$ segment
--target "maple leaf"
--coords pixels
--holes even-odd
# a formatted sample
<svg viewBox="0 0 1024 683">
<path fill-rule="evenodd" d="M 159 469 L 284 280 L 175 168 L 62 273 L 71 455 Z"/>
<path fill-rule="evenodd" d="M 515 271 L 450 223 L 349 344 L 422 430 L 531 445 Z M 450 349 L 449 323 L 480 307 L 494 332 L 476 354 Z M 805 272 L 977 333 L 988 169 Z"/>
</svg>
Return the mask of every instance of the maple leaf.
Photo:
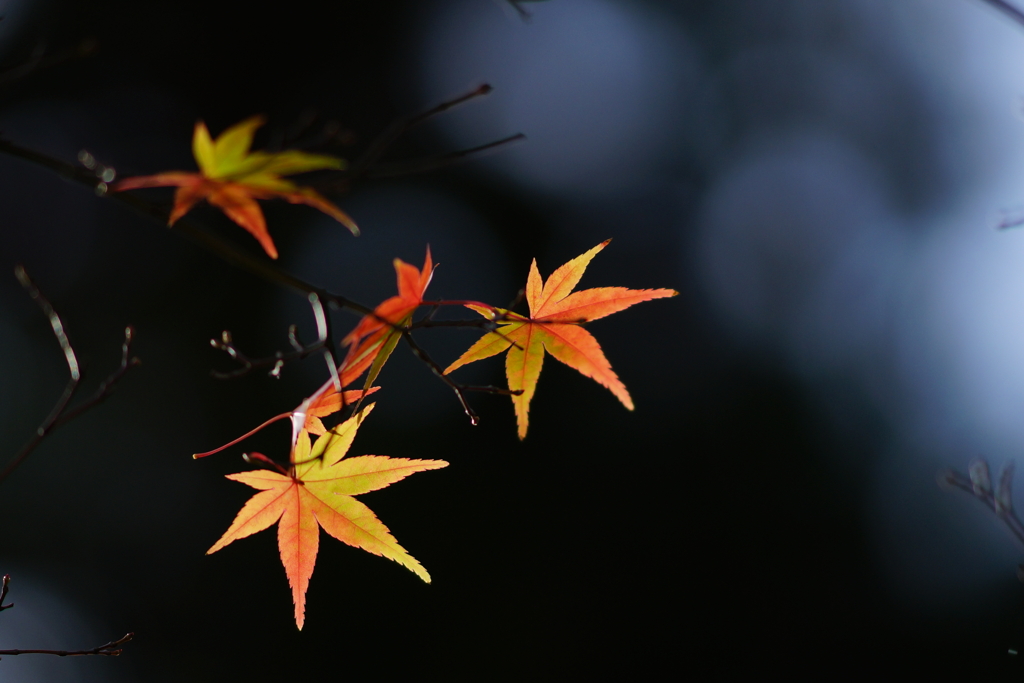
<svg viewBox="0 0 1024 683">
<path fill-rule="evenodd" d="M 313 395 L 304 401 L 292 414 L 293 425 L 297 426 L 301 423 L 301 429 L 315 435 L 323 435 L 327 431 L 320 418 L 336 413 L 348 406 L 354 405 L 365 397 L 378 391 L 380 387 L 371 387 L 365 390 L 354 390 L 338 392 L 332 378 Z M 293 436 L 293 444 L 298 437 L 296 432 Z"/>
<path fill-rule="evenodd" d="M 416 472 L 446 467 L 449 463 L 439 460 L 415 460 L 374 455 L 345 458 L 361 422 L 373 408 L 371 404 L 322 436 L 311 447 L 308 432 L 301 431 L 292 455 L 291 466 L 287 474 L 261 469 L 226 476 L 260 490 L 242 508 L 226 532 L 206 553 L 211 554 L 240 539 L 278 524 L 279 551 L 293 595 L 295 621 L 300 631 L 304 625 L 305 597 L 317 555 L 320 528 L 344 543 L 393 560 L 409 569 L 426 582 L 430 582 L 429 574 L 395 539 L 369 508 L 352 496 L 383 488 Z"/>
<path fill-rule="evenodd" d="M 525 292 L 530 314 L 526 317 L 503 309 L 472 304 L 466 306 L 497 323 L 497 329 L 486 334 L 443 372 L 447 374 L 464 365 L 508 351 L 506 359 L 506 373 L 510 390 L 521 390 L 521 394 L 512 396 L 517 419 L 519 439 L 525 438 L 528 427 L 528 411 L 541 370 L 545 351 L 564 363 L 608 388 L 630 411 L 635 407 L 627 390 L 612 369 L 597 341 L 582 325 L 647 300 L 675 296 L 679 293 L 670 289 L 633 290 L 621 287 L 605 287 L 573 292 L 589 263 L 611 240 L 606 241 L 556 269 L 545 283 L 540 276 L 536 261 L 532 261 Z"/>
<path fill-rule="evenodd" d="M 410 322 L 413 314 L 423 301 L 423 295 L 432 277 L 434 266 L 428 245 L 423 268 L 419 269 L 396 258 L 393 263 L 397 276 L 398 295 L 385 300 L 374 309 L 373 315 L 365 315 L 357 325 L 341 342 L 350 348 L 340 371 L 343 387 L 369 367 L 364 389 L 368 390 L 401 338 L 401 332 L 391 325 L 405 326 Z"/>
<path fill-rule="evenodd" d="M 281 177 L 315 170 L 344 168 L 344 160 L 293 150 L 274 153 L 250 150 L 254 132 L 266 121 L 263 116 L 255 116 L 234 125 L 212 140 L 205 124 L 201 120 L 194 126 L 193 153 L 201 172 L 170 171 L 149 176 L 132 177 L 121 180 L 111 186 L 112 192 L 142 188 L 173 186 L 178 187 L 168 225 L 172 225 L 203 199 L 222 210 L 227 216 L 254 236 L 271 258 L 277 258 L 278 253 L 268 232 L 264 215 L 255 200 L 260 199 L 280 198 L 290 202 L 307 204 L 329 215 L 344 225 L 354 234 L 359 234 L 357 226 L 347 214 L 312 189 L 298 186 Z"/>
</svg>

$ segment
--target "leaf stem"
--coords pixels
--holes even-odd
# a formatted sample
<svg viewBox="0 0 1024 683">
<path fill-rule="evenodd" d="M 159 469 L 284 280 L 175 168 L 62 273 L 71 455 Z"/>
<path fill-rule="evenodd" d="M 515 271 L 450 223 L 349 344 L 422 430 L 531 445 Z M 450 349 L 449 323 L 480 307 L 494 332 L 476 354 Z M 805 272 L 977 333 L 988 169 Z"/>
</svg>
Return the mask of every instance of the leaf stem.
<svg viewBox="0 0 1024 683">
<path fill-rule="evenodd" d="M 212 455 L 222 451 L 242 441 L 271 424 L 282 419 L 290 419 L 293 413 L 289 412 L 274 416 L 255 428 L 226 444 L 213 450 L 206 452 L 193 454 L 193 459 L 198 459 Z"/>
</svg>

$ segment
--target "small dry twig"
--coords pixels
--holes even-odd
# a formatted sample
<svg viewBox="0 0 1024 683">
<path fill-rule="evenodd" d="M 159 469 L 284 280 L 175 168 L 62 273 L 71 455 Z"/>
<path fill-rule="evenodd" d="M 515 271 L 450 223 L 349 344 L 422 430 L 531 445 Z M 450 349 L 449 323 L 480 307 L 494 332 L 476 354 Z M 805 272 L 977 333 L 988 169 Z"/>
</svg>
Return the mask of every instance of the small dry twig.
<svg viewBox="0 0 1024 683">
<path fill-rule="evenodd" d="M 47 417 L 36 430 L 31 438 L 0 474 L 0 484 L 22 463 L 49 433 L 102 402 L 109 396 L 114 386 L 130 367 L 136 366 L 141 362 L 135 357 L 130 357 L 130 350 L 135 332 L 131 326 L 126 327 L 121 362 L 118 368 L 102 382 L 93 396 L 69 411 L 69 403 L 78 389 L 82 376 L 77 356 L 67 336 L 63 322 L 51 304 L 31 280 L 23 267 L 19 264 L 15 269 L 15 276 L 47 317 L 56 338 L 64 354 L 69 369 L 69 379 L 64 390 Z"/>
<path fill-rule="evenodd" d="M 7 655 L 40 654 L 45 654 L 57 656 L 84 656 L 88 655 L 117 656 L 121 654 L 123 645 L 131 641 L 135 634 L 130 632 L 121 638 L 88 650 L 73 650 L 75 651 L 40 649 L 0 649 L 0 657 Z M 12 608 L 14 604 L 1 605 L 8 592 L 10 581 L 10 575 L 3 575 L 2 580 L 2 586 L 0 586 L 0 611 Z"/>
<path fill-rule="evenodd" d="M 319 351 L 323 351 L 330 368 L 334 368 L 333 374 L 336 374 L 337 360 L 334 354 L 334 347 L 330 321 L 320 300 L 320 296 L 315 293 L 310 293 L 307 298 L 313 310 L 318 336 L 317 340 L 310 344 L 303 344 L 298 338 L 296 325 L 290 325 L 288 329 L 288 338 L 292 351 L 277 351 L 271 356 L 259 358 L 251 358 L 235 346 L 230 332 L 226 330 L 222 332 L 220 339 L 211 339 L 210 343 L 213 348 L 223 351 L 242 366 L 238 369 L 228 372 L 214 371 L 210 374 L 219 379 L 232 379 L 244 376 L 256 369 L 272 367 L 268 374 L 278 379 L 285 364 L 295 360 L 302 360 Z"/>
<path fill-rule="evenodd" d="M 1024 546 L 1024 525 L 1013 509 L 1011 486 L 1014 469 L 1014 461 L 1008 461 L 1001 470 L 995 487 L 993 487 L 987 462 L 979 456 L 970 463 L 967 476 L 951 469 L 940 471 L 939 476 L 939 483 L 957 488 L 972 494 L 994 513 L 1006 526 L 1022 546 Z M 1018 578 L 1024 581 L 1024 564 L 1020 564 L 1017 570 Z"/>
</svg>

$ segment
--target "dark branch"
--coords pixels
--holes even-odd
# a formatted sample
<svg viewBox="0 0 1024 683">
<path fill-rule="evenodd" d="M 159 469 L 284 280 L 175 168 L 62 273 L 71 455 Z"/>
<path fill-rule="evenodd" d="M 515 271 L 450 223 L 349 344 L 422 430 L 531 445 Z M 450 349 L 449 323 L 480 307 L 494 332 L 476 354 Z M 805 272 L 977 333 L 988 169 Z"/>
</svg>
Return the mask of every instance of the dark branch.
<svg viewBox="0 0 1024 683">
<path fill-rule="evenodd" d="M 363 176 L 369 169 L 387 150 L 396 140 L 411 129 L 430 118 L 467 101 L 489 93 L 494 89 L 488 84 L 483 84 L 470 92 L 440 104 L 416 115 L 397 120 L 375 139 L 353 165 L 347 174 L 349 178 L 357 178 Z"/>
<path fill-rule="evenodd" d="M 185 217 L 175 222 L 175 230 L 219 256 L 227 262 L 266 280 L 316 298 L 335 309 L 344 308 L 365 316 L 377 317 L 373 309 L 313 285 L 285 271 L 274 264 L 249 255 L 228 242 L 222 241 Z M 68 179 L 92 187 L 99 196 L 110 197 L 166 224 L 168 214 L 165 206 L 154 204 L 128 193 L 108 193 L 108 184 L 113 178 L 113 169 L 104 166 L 100 174 L 98 166 L 79 167 L 0 139 L 0 152 L 41 165 Z M 293 352 L 280 352 L 267 359 L 251 359 L 234 347 L 228 334 L 228 339 L 211 343 L 226 352 L 242 364 L 241 370 L 226 374 L 233 377 L 245 374 L 257 367 L 278 366 L 294 358 L 305 357 L 319 349 L 323 350 L 333 376 L 337 373 L 337 360 L 334 356 L 333 344 L 311 345 L 300 350 L 293 342 Z M 491 91 L 491 87 L 485 84 L 471 92 L 437 106 L 427 111 L 399 122 L 377 140 L 356 165 L 360 174 L 401 134 L 432 116 Z M 477 418 L 466 402 L 463 392 L 472 390 L 504 392 L 492 387 L 475 389 L 459 385 L 443 375 L 438 366 L 412 341 L 410 346 L 418 358 L 423 361 L 456 392 L 467 413 L 475 423 Z M 1 482 L 37 444 L 37 440 L 28 445 L 0 477 Z M 409 330 L 388 321 L 381 322 L 399 331 L 410 341 Z M 507 143 L 520 137 L 513 137 L 479 149 Z M 474 322 L 466 326 L 487 328 L 486 324 Z M 475 150 L 455 153 L 463 156 Z"/>
<path fill-rule="evenodd" d="M 138 366 L 142 362 L 136 357 L 130 356 L 131 348 L 135 333 L 133 326 L 126 326 L 124 334 L 124 340 L 122 344 L 122 355 L 119 367 L 103 381 L 91 397 L 71 410 L 64 413 L 57 418 L 52 426 L 51 430 L 67 423 L 105 400 L 111 394 L 113 387 L 127 372 L 129 368 Z"/>
<path fill-rule="evenodd" d="M 48 415 L 29 440 L 0 474 L 0 484 L 28 457 L 45 437 L 55 429 L 102 402 L 110 393 L 114 385 L 126 372 L 128 368 L 139 364 L 138 358 L 129 358 L 130 347 L 133 336 L 133 330 L 130 326 L 125 329 L 125 340 L 122 346 L 122 361 L 120 367 L 103 382 L 94 395 L 71 411 L 67 411 L 67 407 L 77 390 L 81 379 L 81 371 L 75 352 L 67 337 L 63 322 L 51 304 L 31 280 L 23 267 L 19 264 L 15 269 L 15 276 L 47 317 L 56 338 L 64 354 L 69 370 L 69 382 Z"/>
<path fill-rule="evenodd" d="M 329 293 L 267 261 L 251 256 L 230 243 L 216 237 L 186 216 L 175 222 L 175 230 L 232 265 L 270 282 L 308 295 L 315 294 L 333 307 L 347 308 L 363 315 L 372 315 L 372 310 L 342 296 Z M 148 202 L 133 194 L 108 192 L 108 185 L 116 175 L 113 168 L 96 164 L 91 155 L 84 151 L 80 156 L 84 166 L 77 166 L 0 138 L 0 152 L 40 165 L 67 179 L 90 187 L 100 196 L 112 198 L 166 225 L 168 218 L 168 209 L 165 205 Z M 469 93 L 439 105 L 425 112 L 398 122 L 376 140 L 347 174 L 343 184 L 348 185 L 352 179 L 362 174 L 401 134 L 430 117 L 447 110 L 463 102 L 490 92 L 491 87 L 485 84 Z M 517 136 L 469 150 L 452 153 L 453 159 L 514 140 Z"/>
<path fill-rule="evenodd" d="M 469 157 L 485 151 L 498 148 L 527 138 L 524 134 L 519 133 L 502 139 L 474 147 L 438 155 L 422 158 L 374 165 L 365 172 L 365 177 L 371 179 L 377 179 L 392 178 L 439 170 L 463 162 Z"/>
<path fill-rule="evenodd" d="M 0 650 L 0 656 L 9 655 L 36 654 L 45 654 L 59 656 L 82 656 L 89 655 L 118 656 L 122 651 L 121 646 L 132 640 L 135 634 L 130 632 L 121 638 L 89 650 L 66 651 L 62 650 L 32 649 L 12 649 Z M 12 608 L 14 604 L 1 605 L 8 592 L 10 580 L 10 575 L 3 575 L 2 580 L 2 586 L 0 586 L 0 611 Z"/>
<path fill-rule="evenodd" d="M 395 329 L 400 330 L 404 339 L 409 346 L 414 356 L 428 366 L 432 373 L 444 382 L 456 395 L 466 415 L 470 418 L 471 424 L 475 425 L 479 424 L 479 417 L 469 404 L 465 396 L 466 392 L 470 391 L 509 395 L 522 395 L 522 390 L 503 389 L 491 386 L 478 386 L 464 385 L 456 382 L 446 375 L 443 370 L 415 340 L 409 329 L 395 326 Z"/>
<path fill-rule="evenodd" d="M 226 330 L 222 333 L 220 340 L 210 339 L 211 346 L 226 353 L 242 366 L 238 369 L 228 372 L 212 372 L 213 376 L 219 379 L 232 379 L 246 375 L 255 369 L 270 367 L 269 376 L 280 378 L 280 373 L 285 364 L 292 361 L 304 359 L 321 350 L 329 357 L 329 365 L 337 366 L 329 316 L 327 316 L 319 296 L 315 293 L 310 293 L 307 298 L 313 310 L 318 336 L 316 341 L 307 345 L 302 343 L 298 338 L 296 324 L 288 327 L 288 338 L 292 351 L 277 351 L 271 356 L 256 359 L 250 358 L 235 346 L 230 332 Z"/>
<path fill-rule="evenodd" d="M 987 462 L 981 458 L 977 458 L 969 465 L 969 474 L 966 476 L 952 469 L 941 471 L 938 477 L 940 484 L 950 486 L 972 494 L 996 515 L 1005 525 L 1022 546 L 1024 546 L 1024 525 L 1013 508 L 1011 487 L 1014 467 L 1011 460 L 1002 470 L 993 489 Z M 1024 564 L 1018 566 L 1018 577 L 1024 582 Z"/>
<path fill-rule="evenodd" d="M 44 654 L 58 656 L 86 656 L 90 655 L 111 656 L 119 656 L 122 652 L 122 646 L 131 641 L 134 637 L 134 633 L 128 633 L 119 639 L 88 650 L 78 650 L 74 651 L 58 650 L 36 649 L 12 649 L 0 650 L 0 656 L 11 655 L 38 654 Z"/>
<path fill-rule="evenodd" d="M 477 425 L 479 422 L 479 417 L 468 403 L 465 397 L 465 390 L 446 375 L 444 373 L 442 369 L 416 342 L 406 329 L 402 335 L 415 357 L 425 363 L 431 371 L 454 391 L 464 411 L 469 418 L 472 425 Z"/>
<path fill-rule="evenodd" d="M 12 608 L 14 606 L 13 603 L 5 605 L 2 604 L 8 593 L 9 589 L 10 575 L 5 574 L 2 579 L 2 587 L 0 587 L 0 611 Z"/>
<path fill-rule="evenodd" d="M 307 294 L 312 293 L 323 294 L 320 289 L 272 264 L 261 260 L 214 236 L 186 217 L 176 221 L 174 230 L 210 251 L 232 265 L 275 284 Z M 92 188 L 98 195 L 107 197 L 131 207 L 166 226 L 169 211 L 166 206 L 145 201 L 132 193 L 108 193 L 108 182 L 97 176 L 95 169 L 83 168 L 17 145 L 6 140 L 0 139 L 0 152 L 40 165 L 53 171 L 64 178 Z M 343 297 L 334 297 L 339 301 L 344 301 Z M 109 167 L 104 167 L 103 171 L 110 171 Z"/>
<path fill-rule="evenodd" d="M 529 2 L 542 2 L 546 0 L 507 0 L 509 5 L 513 7 L 521 19 L 525 21 L 532 19 L 532 14 L 525 9 L 523 5 Z"/>
<path fill-rule="evenodd" d="M 319 350 L 323 350 L 337 390 L 341 390 L 329 319 L 325 314 L 319 298 L 314 294 L 310 294 L 309 299 L 316 316 L 319 336 L 317 341 L 305 346 L 298 340 L 293 324 L 289 329 L 289 339 L 293 350 L 289 352 L 279 351 L 271 356 L 255 359 L 249 357 L 235 346 L 229 331 L 223 332 L 221 340 L 211 339 L 211 346 L 224 351 L 242 367 L 226 373 L 213 372 L 213 376 L 224 379 L 241 377 L 258 368 L 272 367 L 270 374 L 276 377 L 286 362 L 304 359 Z M 411 333 L 416 329 L 435 327 L 460 327 L 480 329 L 503 336 L 497 326 L 506 316 L 498 312 L 493 319 L 484 318 L 454 321 L 433 321 L 431 317 L 441 305 L 462 305 L 476 302 L 451 301 L 423 302 L 432 309 L 426 318 L 409 326 L 400 325 L 377 314 L 375 310 L 359 306 L 366 311 L 365 315 L 392 329 L 403 337 L 415 357 L 428 366 L 432 373 L 439 378 L 454 391 L 464 410 L 474 425 L 478 423 L 479 418 L 469 405 L 464 394 L 468 391 L 509 395 L 520 395 L 523 390 L 513 390 L 490 386 L 466 385 L 456 382 L 444 374 L 443 370 L 415 340 Z M 333 304 L 335 294 L 324 293 L 325 298 Z M 510 344 L 520 348 L 515 341 L 508 339 Z M 515 303 L 521 298 L 521 291 Z"/>
</svg>

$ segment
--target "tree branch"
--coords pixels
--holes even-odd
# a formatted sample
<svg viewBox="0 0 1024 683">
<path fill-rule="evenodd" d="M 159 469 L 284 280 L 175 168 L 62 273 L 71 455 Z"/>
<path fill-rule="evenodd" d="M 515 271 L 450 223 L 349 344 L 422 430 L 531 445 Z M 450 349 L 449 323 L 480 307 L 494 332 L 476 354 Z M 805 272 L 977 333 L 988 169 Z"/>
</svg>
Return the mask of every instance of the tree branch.
<svg viewBox="0 0 1024 683">
<path fill-rule="evenodd" d="M 2 578 L 2 587 L 0 587 L 0 611 L 12 608 L 14 606 L 13 603 L 5 605 L 2 604 L 7 595 L 9 590 L 10 576 L 9 574 L 5 574 Z"/>
<path fill-rule="evenodd" d="M 428 119 L 474 98 L 489 94 L 494 89 L 490 85 L 485 83 L 468 93 L 442 103 L 421 113 L 395 121 L 377 137 L 351 167 L 346 174 L 349 180 L 364 176 L 370 168 L 387 150 L 402 135 Z"/>
<path fill-rule="evenodd" d="M 121 638 L 89 650 L 78 650 L 74 651 L 39 649 L 0 649 L 0 656 L 9 655 L 38 654 L 46 654 L 58 656 L 83 656 L 90 655 L 117 656 L 121 654 L 122 650 L 121 646 L 133 639 L 134 633 L 130 632 Z M 12 608 L 14 604 L 1 605 L 8 592 L 10 581 L 10 575 L 3 575 L 2 580 L 2 586 L 0 586 L 0 611 Z"/>
<path fill-rule="evenodd" d="M 377 317 L 373 309 L 313 285 L 285 271 L 276 265 L 249 255 L 233 245 L 214 236 L 186 217 L 175 222 L 175 230 L 219 256 L 227 262 L 275 284 L 301 292 L 312 300 L 325 302 L 332 308 L 344 308 L 366 316 Z M 124 193 L 108 193 L 108 185 L 115 177 L 114 168 L 96 164 L 93 156 L 84 151 L 79 156 L 85 168 L 73 165 L 0 138 L 0 152 L 41 165 L 70 180 L 92 187 L 98 196 L 111 197 L 163 223 L 167 221 L 167 208 Z M 293 332 L 288 335 L 294 349 L 290 352 L 278 352 L 267 358 L 251 359 L 235 347 L 229 333 L 210 343 L 241 363 L 242 369 L 229 373 L 214 373 L 219 376 L 236 377 L 246 374 L 254 368 L 272 366 L 271 375 L 276 375 L 287 361 L 307 357 L 318 350 L 324 350 L 328 365 L 336 376 L 337 366 L 333 345 L 328 340 L 306 346 L 299 343 Z M 424 112 L 397 122 L 379 136 L 348 173 L 345 182 L 368 173 L 372 165 L 399 136 L 429 118 L 467 101 L 491 92 L 491 86 L 484 84 L 469 93 L 442 103 Z M 400 332 L 409 342 L 414 354 L 448 385 L 453 388 L 474 424 L 478 419 L 465 401 L 463 391 L 505 392 L 494 387 L 466 387 L 450 380 L 409 336 L 410 330 L 387 321 L 381 321 Z M 509 143 L 525 137 L 519 134 L 492 143 L 431 158 L 409 162 L 421 170 L 444 167 L 474 153 Z M 16 457 L 16 462 L 0 476 L 0 482 L 36 445 L 31 442 L 27 452 Z M 493 332 L 493 321 L 468 323 L 464 326 L 481 327 Z M 394 168 L 389 172 L 385 166 L 384 175 L 394 175 Z"/>
<path fill-rule="evenodd" d="M 184 217 L 175 222 L 174 229 L 234 266 L 283 287 L 301 292 L 305 295 L 314 294 L 333 306 L 346 308 L 368 316 L 373 311 L 342 296 L 331 294 L 285 271 L 274 264 L 249 255 L 235 246 L 216 237 L 193 221 Z M 113 168 L 96 164 L 91 154 L 83 151 L 79 156 L 85 167 L 77 166 L 21 146 L 0 138 L 0 152 L 40 165 L 69 180 L 91 187 L 99 196 L 112 198 L 166 225 L 169 211 L 166 206 L 148 202 L 132 194 L 108 192 L 108 184 L 114 180 L 115 172 Z M 485 84 L 471 92 L 441 104 L 427 111 L 397 122 L 378 138 L 346 174 L 343 184 L 347 189 L 353 179 L 364 174 L 372 163 L 402 134 L 430 117 L 491 91 L 491 86 Z M 519 135 L 468 150 L 464 150 L 429 161 L 429 163 L 451 163 L 445 156 L 455 159 L 517 139 Z"/>
<path fill-rule="evenodd" d="M 1001 471 L 995 487 L 993 487 L 987 462 L 981 458 L 977 458 L 970 463 L 968 476 L 951 469 L 940 471 L 938 477 L 940 485 L 947 485 L 972 494 L 995 514 L 1005 525 L 1022 546 L 1024 546 L 1024 525 L 1013 508 L 1011 491 L 1014 466 L 1012 461 L 1008 462 Z M 1020 564 L 1017 571 L 1018 578 L 1024 582 L 1024 564 Z"/>
<path fill-rule="evenodd" d="M 134 637 L 134 633 L 129 632 L 122 638 L 88 650 L 77 650 L 73 651 L 40 649 L 0 649 L 0 656 L 34 654 L 44 654 L 58 656 L 86 656 L 90 655 L 113 656 L 119 656 L 122 652 L 122 646 L 131 641 Z"/>
<path fill-rule="evenodd" d="M 137 358 L 129 358 L 130 348 L 134 333 L 133 328 L 129 326 L 125 330 L 125 339 L 122 345 L 122 360 L 118 369 L 102 382 L 94 395 L 71 411 L 67 411 L 68 405 L 78 388 L 82 375 L 76 354 L 66 334 L 63 322 L 51 304 L 31 280 L 23 267 L 19 264 L 15 269 L 15 275 L 31 297 L 39 306 L 48 319 L 54 334 L 64 354 L 69 370 L 69 379 L 67 385 L 48 415 L 29 440 L 0 474 L 0 484 L 26 459 L 49 433 L 105 400 L 118 380 L 127 372 L 128 368 L 140 364 Z"/>
<path fill-rule="evenodd" d="M 470 156 L 526 139 L 524 133 L 518 133 L 502 139 L 478 146 L 434 156 L 375 165 L 365 172 L 365 177 L 369 179 L 378 179 L 391 178 L 438 170 L 460 163 Z"/>
<path fill-rule="evenodd" d="M 311 292 L 307 297 L 313 310 L 318 333 L 318 340 L 306 346 L 298 339 L 296 325 L 290 325 L 288 329 L 288 339 L 292 348 L 291 352 L 277 351 L 271 356 L 256 359 L 250 358 L 235 346 L 230 331 L 222 331 L 221 340 L 211 339 L 210 343 L 213 348 L 223 351 L 243 366 L 231 372 L 211 372 L 214 377 L 220 379 L 232 379 L 244 376 L 256 369 L 272 367 L 268 375 L 276 378 L 280 378 L 280 373 L 286 363 L 296 360 L 302 360 L 322 349 L 328 355 L 336 368 L 337 362 L 334 352 L 334 342 L 329 319 L 317 294 Z"/>
</svg>

